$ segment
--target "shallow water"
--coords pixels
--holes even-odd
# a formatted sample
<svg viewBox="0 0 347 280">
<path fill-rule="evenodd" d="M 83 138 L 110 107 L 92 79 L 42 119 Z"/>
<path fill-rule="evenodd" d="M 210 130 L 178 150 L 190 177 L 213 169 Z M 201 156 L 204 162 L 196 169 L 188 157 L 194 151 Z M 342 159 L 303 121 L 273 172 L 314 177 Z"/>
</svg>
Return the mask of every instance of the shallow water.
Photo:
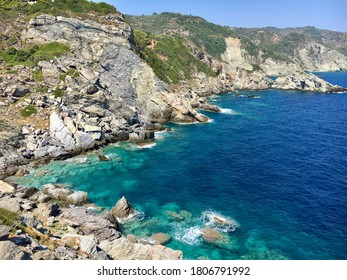
<svg viewBox="0 0 347 280">
<path fill-rule="evenodd" d="M 64 161 L 57 161 L 33 171 L 30 175 L 21 179 L 21 184 L 39 186 L 45 183 L 57 183 L 66 184 L 75 189 L 87 191 L 91 201 L 106 208 L 111 208 L 123 194 L 141 214 L 123 225 L 125 233 L 134 233 L 148 240 L 153 233 L 164 232 L 173 237 L 167 246 L 184 251 L 184 259 L 283 259 L 347 259 L 347 113 L 347 94 L 331 95 L 290 91 L 269 90 L 255 93 L 261 98 L 242 98 L 230 94 L 219 96 L 213 103 L 224 109 L 222 113 L 207 113 L 214 121 L 206 124 L 182 125 L 168 125 L 173 132 L 158 133 L 153 146 L 141 148 L 127 142 L 107 147 L 97 152 Z M 321 77 L 347 87 L 347 72 L 341 73 L 317 73 Z M 207 226 L 220 231 L 220 239 L 211 243 L 205 241 L 202 236 L 202 229 Z M 230 222 L 229 226 L 221 225 L 212 217 L 216 214 Z M 111 161 L 103 162 L 98 160 L 97 153 L 107 155 Z M 253 92 L 241 92 L 244 96 L 256 94 Z"/>
</svg>

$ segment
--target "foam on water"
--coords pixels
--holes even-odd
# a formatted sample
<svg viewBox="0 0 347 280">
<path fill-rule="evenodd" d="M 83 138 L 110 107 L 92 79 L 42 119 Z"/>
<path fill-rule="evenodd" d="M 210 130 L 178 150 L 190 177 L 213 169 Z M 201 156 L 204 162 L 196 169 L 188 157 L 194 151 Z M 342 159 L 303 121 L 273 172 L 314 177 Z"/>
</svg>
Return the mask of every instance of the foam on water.
<svg viewBox="0 0 347 280">
<path fill-rule="evenodd" d="M 214 211 L 208 210 L 201 213 L 201 220 L 204 225 L 208 227 L 213 228 L 219 231 L 227 233 L 234 232 L 239 226 L 239 225 L 236 221 L 229 217 L 226 217 Z"/>
<path fill-rule="evenodd" d="M 191 245 L 195 245 L 199 244 L 202 240 L 202 235 L 201 228 L 197 227 L 199 226 L 188 227 L 184 227 L 178 226 L 176 230 L 173 235 L 174 235 L 174 239 L 175 239 L 185 244 Z"/>
<path fill-rule="evenodd" d="M 225 108 L 219 108 L 221 113 L 225 114 L 234 115 L 238 115 L 239 113 L 231 109 Z"/>
</svg>

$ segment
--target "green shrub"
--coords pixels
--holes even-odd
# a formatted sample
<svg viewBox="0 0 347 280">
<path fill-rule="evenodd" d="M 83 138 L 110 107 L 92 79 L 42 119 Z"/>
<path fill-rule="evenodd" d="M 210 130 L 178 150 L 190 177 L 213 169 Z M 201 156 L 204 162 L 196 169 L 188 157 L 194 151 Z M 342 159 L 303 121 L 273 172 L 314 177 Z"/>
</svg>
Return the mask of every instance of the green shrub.
<svg viewBox="0 0 347 280">
<path fill-rule="evenodd" d="M 56 42 L 51 42 L 51 43 L 40 45 L 39 46 L 35 45 L 27 49 L 17 49 L 13 47 L 9 48 L 3 55 L 3 58 L 6 63 L 10 65 L 23 65 L 32 66 L 36 65 L 41 60 L 49 61 L 68 52 L 70 47 L 62 43 Z"/>
<path fill-rule="evenodd" d="M 55 89 L 54 94 L 53 92 L 54 98 L 63 97 L 65 93 L 64 90 L 63 90 L 59 88 L 57 89 Z"/>
<path fill-rule="evenodd" d="M 21 110 L 21 115 L 24 117 L 30 117 L 32 115 L 37 113 L 36 107 L 32 105 L 29 105 L 27 106 Z"/>
<path fill-rule="evenodd" d="M 134 30 L 134 42 L 136 50 L 138 51 L 142 59 L 146 61 L 151 67 L 156 75 L 164 82 L 176 84 L 185 79 L 190 79 L 193 71 L 199 71 L 204 73 L 209 76 L 214 76 L 215 74 L 211 68 L 196 58 L 191 54 L 192 50 L 186 46 L 184 44 L 182 40 L 177 38 L 166 36 L 152 35 L 138 30 Z M 155 48 L 151 48 L 153 44 Z"/>
</svg>

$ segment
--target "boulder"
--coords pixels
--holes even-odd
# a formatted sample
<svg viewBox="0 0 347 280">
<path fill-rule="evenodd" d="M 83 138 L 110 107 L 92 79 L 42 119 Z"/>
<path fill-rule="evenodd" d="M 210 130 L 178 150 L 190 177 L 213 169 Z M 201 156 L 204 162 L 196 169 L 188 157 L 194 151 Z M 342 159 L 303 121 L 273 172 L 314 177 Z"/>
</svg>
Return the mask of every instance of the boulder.
<svg viewBox="0 0 347 280">
<path fill-rule="evenodd" d="M 91 148 L 95 145 L 95 141 L 94 140 L 88 133 L 80 131 L 77 131 L 76 136 L 76 146 L 81 149 L 86 150 Z"/>
<path fill-rule="evenodd" d="M 62 237 L 62 241 L 64 242 L 70 246 L 76 246 L 80 249 L 79 250 L 88 255 L 94 254 L 97 252 L 96 241 L 95 237 L 91 235 L 89 236 L 74 234 L 67 234 Z"/>
<path fill-rule="evenodd" d="M 178 250 L 173 250 L 164 246 L 160 245 L 146 245 L 138 243 L 133 243 L 126 238 L 120 238 L 115 240 L 110 243 L 108 242 L 100 243 L 99 247 L 109 254 L 114 260 L 182 260 L 183 253 Z"/>
<path fill-rule="evenodd" d="M 201 230 L 202 234 L 203 237 L 205 241 L 210 242 L 214 242 L 214 241 L 222 239 L 222 235 L 217 230 L 207 227 L 205 227 L 205 228 Z"/>
<path fill-rule="evenodd" d="M 85 208 L 70 208 L 68 209 L 64 209 L 63 213 L 61 214 L 61 218 L 65 220 L 70 226 L 77 228 L 82 231 L 86 235 L 94 235 L 99 242 L 103 240 L 109 240 L 111 241 L 120 237 L 121 235 L 116 225 L 113 224 L 108 220 L 96 215 L 90 211 Z"/>
<path fill-rule="evenodd" d="M 0 241 L 6 240 L 9 235 L 11 231 L 11 228 L 5 225 L 1 225 L 0 223 Z"/>
<path fill-rule="evenodd" d="M 125 197 L 123 196 L 116 204 L 111 210 L 111 214 L 116 218 L 126 218 L 133 214 L 134 214 L 135 211 L 134 210 Z"/>
<path fill-rule="evenodd" d="M 0 192 L 6 193 L 10 193 L 15 191 L 15 187 L 14 187 L 7 183 L 1 180 L 0 181 Z"/>
<path fill-rule="evenodd" d="M 46 223 L 49 218 L 50 217 L 54 217 L 59 215 L 60 211 L 59 205 L 55 204 L 45 203 L 39 203 L 36 209 L 34 209 L 33 214 L 38 217 L 39 220 Z"/>
<path fill-rule="evenodd" d="M 43 193 L 47 194 L 50 198 L 55 200 L 62 201 L 67 201 L 67 197 L 73 193 L 72 191 L 66 188 L 58 186 L 51 184 L 46 184 L 43 189 Z"/>
<path fill-rule="evenodd" d="M 76 205 L 82 205 L 88 202 L 88 194 L 86 192 L 80 191 L 75 191 L 75 192 L 67 196 L 66 201 L 71 204 Z"/>
<path fill-rule="evenodd" d="M 151 238 L 154 242 L 154 245 L 162 245 L 170 241 L 171 239 L 172 238 L 168 235 L 164 233 L 156 233 L 151 236 Z"/>
<path fill-rule="evenodd" d="M 46 250 L 38 251 L 34 253 L 31 257 L 33 260 L 55 260 L 56 258 L 53 253 L 49 250 L 48 249 Z"/>
<path fill-rule="evenodd" d="M 22 209 L 21 204 L 23 203 L 22 200 L 16 197 L 4 197 L 0 199 L 0 208 L 3 208 L 9 211 L 17 213 L 21 213 Z"/>
<path fill-rule="evenodd" d="M 0 241 L 0 260 L 18 260 L 22 258 L 21 255 L 21 251 L 18 246 L 16 246 L 13 242 L 9 241 Z"/>
</svg>

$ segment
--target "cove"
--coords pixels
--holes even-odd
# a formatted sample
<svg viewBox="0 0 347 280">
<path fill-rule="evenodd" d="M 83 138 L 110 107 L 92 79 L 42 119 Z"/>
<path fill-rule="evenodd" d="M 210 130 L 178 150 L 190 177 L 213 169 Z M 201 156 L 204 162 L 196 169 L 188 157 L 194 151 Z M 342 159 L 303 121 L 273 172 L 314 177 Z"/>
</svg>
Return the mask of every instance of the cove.
<svg viewBox="0 0 347 280">
<path fill-rule="evenodd" d="M 57 183 L 88 192 L 90 201 L 105 208 L 111 208 L 123 194 L 137 210 L 138 214 L 134 220 L 123 224 L 123 234 L 135 234 L 149 241 L 151 235 L 160 232 L 168 234 L 172 238 L 165 246 L 184 251 L 184 259 L 347 259 L 346 237 L 347 233 L 347 176 L 347 94 L 332 95 L 289 91 L 270 90 L 265 91 L 221 95 L 211 98 L 213 104 L 223 108 L 222 113 L 206 113 L 213 121 L 206 124 L 183 125 L 169 124 L 170 131 L 156 134 L 155 146 L 141 148 L 126 142 L 117 144 L 89 154 L 62 161 L 56 161 L 32 171 L 28 176 L 18 179 L 18 183 L 40 187 L 47 183 Z M 315 73 L 332 83 L 347 86 L 347 73 Z M 202 230 L 207 227 L 215 229 L 221 234 L 217 239 L 207 242 L 202 235 Z M 223 227 L 211 218 L 216 213 L 235 223 L 235 227 Z M 111 161 L 99 161 L 98 154 L 107 155 Z"/>
</svg>

